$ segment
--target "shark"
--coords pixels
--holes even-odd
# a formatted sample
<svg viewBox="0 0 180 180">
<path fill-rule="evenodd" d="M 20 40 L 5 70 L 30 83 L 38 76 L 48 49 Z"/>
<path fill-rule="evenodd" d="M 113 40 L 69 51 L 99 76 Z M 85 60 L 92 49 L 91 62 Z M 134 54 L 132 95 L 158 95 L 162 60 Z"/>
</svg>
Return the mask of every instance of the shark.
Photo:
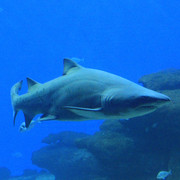
<svg viewBox="0 0 180 180">
<path fill-rule="evenodd" d="M 25 125 L 22 127 L 28 128 L 30 125 L 34 117 L 39 114 L 38 122 L 53 120 L 68 121 L 96 120 L 101 119 L 127 119 L 147 114 L 152 112 L 166 103 L 170 102 L 170 98 L 163 94 L 146 88 L 122 77 L 100 70 L 83 67 L 71 59 L 65 58 L 63 62 L 64 67 L 62 76 L 42 84 L 27 77 L 27 82 L 28 88 L 27 93 L 21 94 L 19 93 L 21 89 L 23 81 L 22 80 L 16 83 L 11 89 L 11 99 L 13 110 L 13 124 L 15 125 L 16 117 L 19 111 L 23 111 L 25 121 Z"/>
</svg>

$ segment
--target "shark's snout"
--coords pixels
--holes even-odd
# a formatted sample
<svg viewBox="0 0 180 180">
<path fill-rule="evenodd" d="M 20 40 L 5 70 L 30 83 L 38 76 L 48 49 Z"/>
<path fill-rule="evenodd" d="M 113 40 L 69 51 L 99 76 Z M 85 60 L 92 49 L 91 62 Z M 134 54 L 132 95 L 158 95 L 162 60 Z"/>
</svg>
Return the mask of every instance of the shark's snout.
<svg viewBox="0 0 180 180">
<path fill-rule="evenodd" d="M 166 103 L 171 101 L 171 100 L 168 96 L 164 95 L 162 97 L 158 98 L 157 98 L 160 103 Z"/>
<path fill-rule="evenodd" d="M 163 104 L 169 102 L 170 102 L 170 98 L 167 96 L 163 94 L 156 92 L 155 96 L 154 94 L 154 98 L 155 98 L 157 103 Z"/>
<path fill-rule="evenodd" d="M 156 94 L 152 96 L 141 96 L 138 101 L 141 107 L 152 107 L 157 108 L 165 104 L 170 102 L 170 98 L 167 96 L 163 94 L 159 93 Z"/>
</svg>

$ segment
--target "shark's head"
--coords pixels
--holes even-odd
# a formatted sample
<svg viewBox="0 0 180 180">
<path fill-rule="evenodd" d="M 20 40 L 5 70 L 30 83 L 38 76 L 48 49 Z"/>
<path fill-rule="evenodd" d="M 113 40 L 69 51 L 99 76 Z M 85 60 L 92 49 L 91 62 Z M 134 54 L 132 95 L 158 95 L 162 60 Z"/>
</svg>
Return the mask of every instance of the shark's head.
<svg viewBox="0 0 180 180">
<path fill-rule="evenodd" d="M 152 112 L 163 105 L 169 102 L 170 102 L 170 98 L 167 96 L 163 94 L 154 91 L 134 84 L 132 89 L 130 86 L 121 88 L 115 88 L 107 90 L 104 94 L 102 98 L 102 102 L 104 114 L 108 115 L 112 118 L 122 118 L 126 119 L 139 116 Z"/>
</svg>

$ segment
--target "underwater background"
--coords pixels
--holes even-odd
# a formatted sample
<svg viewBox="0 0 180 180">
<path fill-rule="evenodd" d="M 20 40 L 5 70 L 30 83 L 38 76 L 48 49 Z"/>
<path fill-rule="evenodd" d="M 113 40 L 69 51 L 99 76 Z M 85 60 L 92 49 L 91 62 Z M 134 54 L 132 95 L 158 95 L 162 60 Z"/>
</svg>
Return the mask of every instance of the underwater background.
<svg viewBox="0 0 180 180">
<path fill-rule="evenodd" d="M 51 133 L 57 133 L 65 131 L 84 132 L 82 133 L 93 134 L 98 131 L 103 120 L 96 121 L 68 122 L 53 121 L 39 124 L 28 132 L 20 133 L 18 129 L 24 118 L 22 113 L 18 114 L 15 127 L 13 127 L 13 115 L 10 98 L 10 90 L 13 84 L 27 77 L 29 77 L 41 83 L 45 82 L 62 75 L 63 67 L 63 57 L 75 57 L 83 60 L 79 63 L 86 67 L 104 70 L 118 75 L 137 83 L 143 75 L 152 73 L 171 68 L 180 69 L 180 1 L 176 0 L 168 0 L 164 1 L 160 0 L 128 0 L 124 1 L 120 0 L 90 0 L 45 0 L 28 0 L 24 1 L 18 0 L 0 0 L 0 78 L 1 82 L 0 139 L 0 167 L 8 167 L 11 171 L 12 175 L 21 175 L 24 169 L 40 169 L 31 163 L 32 152 L 37 150 L 44 146 L 41 142 L 43 138 L 47 136 Z M 24 82 L 22 92 L 27 92 L 27 87 Z"/>
</svg>

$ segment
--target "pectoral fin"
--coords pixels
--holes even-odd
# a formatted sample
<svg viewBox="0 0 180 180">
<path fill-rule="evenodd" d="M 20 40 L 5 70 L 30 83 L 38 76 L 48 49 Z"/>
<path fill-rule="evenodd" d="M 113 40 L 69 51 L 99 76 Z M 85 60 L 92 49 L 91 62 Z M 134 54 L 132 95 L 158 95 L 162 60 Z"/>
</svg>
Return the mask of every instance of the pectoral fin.
<svg viewBox="0 0 180 180">
<path fill-rule="evenodd" d="M 42 121 L 55 120 L 57 119 L 56 116 L 52 115 L 42 115 L 38 120 L 38 121 Z"/>
<path fill-rule="evenodd" d="M 91 118 L 93 117 L 102 111 L 102 108 L 101 107 L 95 108 L 85 108 L 81 107 L 69 106 L 63 106 L 63 108 L 68 110 L 80 116 L 82 116 L 87 118 Z"/>
</svg>

